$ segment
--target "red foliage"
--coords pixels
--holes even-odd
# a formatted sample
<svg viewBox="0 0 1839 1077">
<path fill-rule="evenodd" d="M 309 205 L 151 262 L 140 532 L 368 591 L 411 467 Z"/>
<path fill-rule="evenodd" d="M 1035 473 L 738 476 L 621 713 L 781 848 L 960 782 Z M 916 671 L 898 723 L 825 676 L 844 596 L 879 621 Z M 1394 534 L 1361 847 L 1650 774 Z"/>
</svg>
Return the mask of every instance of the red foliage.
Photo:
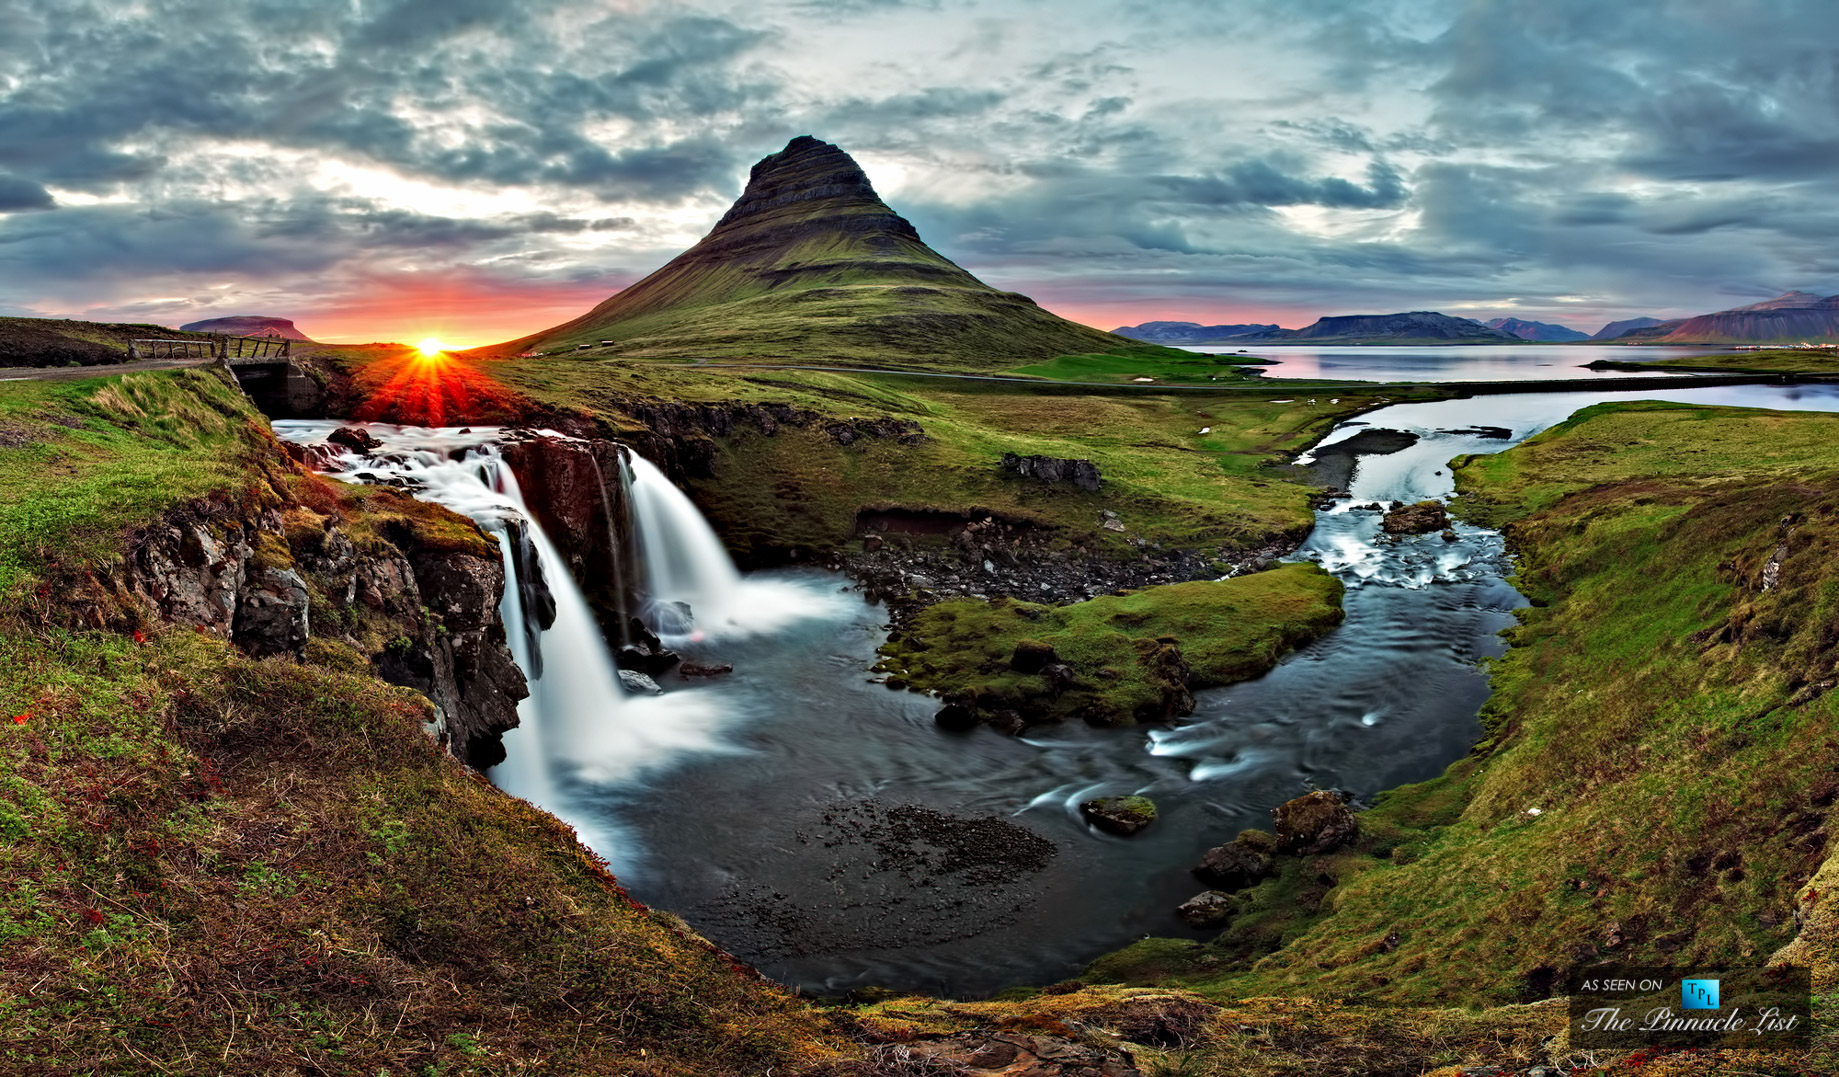
<svg viewBox="0 0 1839 1077">
<path fill-rule="evenodd" d="M 31 718 L 31 714 L 27 712 L 14 715 L 12 718 L 13 723 L 17 725 L 23 725 Z"/>
<path fill-rule="evenodd" d="M 132 637 L 135 643 L 144 645 L 147 641 L 147 637 L 143 631 L 139 629 L 135 629 L 132 633 Z"/>
</svg>

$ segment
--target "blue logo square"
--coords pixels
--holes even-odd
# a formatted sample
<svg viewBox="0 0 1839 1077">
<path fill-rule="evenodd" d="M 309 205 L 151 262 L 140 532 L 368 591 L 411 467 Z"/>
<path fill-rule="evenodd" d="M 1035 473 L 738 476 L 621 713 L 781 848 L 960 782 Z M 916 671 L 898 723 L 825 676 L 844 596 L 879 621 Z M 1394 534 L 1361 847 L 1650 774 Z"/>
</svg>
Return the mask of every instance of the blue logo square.
<svg viewBox="0 0 1839 1077">
<path fill-rule="evenodd" d="M 1719 1008 L 1719 981 L 1715 979 L 1684 979 L 1681 986 L 1682 1000 L 1682 1008 L 1686 1010 L 1715 1010 Z"/>
</svg>

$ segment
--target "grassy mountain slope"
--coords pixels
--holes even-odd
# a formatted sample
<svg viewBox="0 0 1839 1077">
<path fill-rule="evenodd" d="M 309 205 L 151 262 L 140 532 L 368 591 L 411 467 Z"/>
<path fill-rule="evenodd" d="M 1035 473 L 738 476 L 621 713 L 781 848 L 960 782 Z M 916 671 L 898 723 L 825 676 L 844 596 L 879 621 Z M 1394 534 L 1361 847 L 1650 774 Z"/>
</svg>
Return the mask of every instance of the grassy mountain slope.
<svg viewBox="0 0 1839 1077">
<path fill-rule="evenodd" d="M 1797 920 L 1819 898 L 1806 885 L 1829 855 L 1831 807 L 1839 800 L 1839 567 L 1839 470 L 1830 454 L 1839 416 L 1637 403 L 1593 407 L 1510 452 L 1458 461 L 1463 514 L 1504 526 L 1521 565 L 1516 585 L 1533 601 L 1494 672 L 1484 743 L 1440 779 L 1394 791 L 1364 815 L 1361 847 L 1297 865 L 1250 893 L 1251 911 L 1213 944 L 1145 943 L 1096 969 L 1232 994 L 1305 992 L 1398 1001 L 1510 1002 L 1558 991 L 1568 970 L 1599 960 L 1644 964 L 1761 963 L 1796 935 Z M 1816 959 L 1816 992 L 1835 991 L 1833 936 L 1801 937 L 1802 959 Z M 1836 1045 L 1828 1008 L 1820 1063 L 1831 1073 Z"/>
<path fill-rule="evenodd" d="M 208 334 L 183 332 L 151 324 L 101 323 L 63 319 L 0 317 L 0 367 L 45 367 L 69 365 L 105 365 L 128 360 L 129 341 L 133 339 L 208 339 Z"/>
<path fill-rule="evenodd" d="M 589 344 L 594 355 L 687 357 L 1000 369 L 1059 355 L 1111 351 L 1140 344 L 1051 315 L 1025 296 L 992 288 L 928 247 L 912 226 L 882 202 L 855 161 L 837 147 L 803 135 L 755 165 L 743 195 L 705 238 L 665 266 L 571 322 L 487 350 L 488 354 L 554 353 Z"/>
</svg>

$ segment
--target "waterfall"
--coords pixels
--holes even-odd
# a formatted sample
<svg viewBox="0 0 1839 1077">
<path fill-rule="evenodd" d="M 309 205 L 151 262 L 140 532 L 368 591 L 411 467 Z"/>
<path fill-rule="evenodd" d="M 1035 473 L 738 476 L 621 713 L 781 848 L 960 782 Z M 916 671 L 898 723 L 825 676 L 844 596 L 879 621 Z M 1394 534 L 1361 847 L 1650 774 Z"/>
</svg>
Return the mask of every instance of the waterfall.
<svg viewBox="0 0 1839 1077">
<path fill-rule="evenodd" d="M 518 704 L 519 726 L 505 733 L 506 761 L 488 772 L 493 783 L 573 824 L 584 842 L 611 861 L 631 858 L 633 851 L 617 841 L 604 816 L 606 794 L 687 753 L 728 750 L 717 737 L 721 715 L 707 689 L 680 689 L 661 696 L 630 696 L 624 691 L 596 618 L 560 554 L 526 506 L 516 476 L 498 453 L 499 428 L 425 428 L 362 424 L 383 445 L 365 455 L 328 442 L 325 437 L 342 423 L 304 420 L 273 422 L 277 437 L 310 447 L 309 457 L 320 471 L 344 481 L 392 485 L 471 518 L 499 543 L 506 581 L 499 609 L 512 655 L 529 682 L 530 695 Z M 553 604 L 534 599 L 526 558 L 532 553 Z M 729 578 L 739 578 L 722 553 Z"/>
<path fill-rule="evenodd" d="M 648 614 L 658 632 L 668 635 L 682 635 L 697 627 L 706 632 L 731 624 L 742 579 L 724 545 L 692 502 L 650 462 L 636 456 L 631 462 L 631 497 L 649 596 Z"/>
<path fill-rule="evenodd" d="M 753 635 L 776 630 L 803 619 L 833 615 L 840 607 L 839 597 L 820 595 L 783 581 L 748 580 L 742 576 L 718 536 L 691 500 L 652 463 L 634 455 L 622 477 L 627 482 L 647 597 L 646 615 L 655 632 L 677 645 Z"/>
</svg>

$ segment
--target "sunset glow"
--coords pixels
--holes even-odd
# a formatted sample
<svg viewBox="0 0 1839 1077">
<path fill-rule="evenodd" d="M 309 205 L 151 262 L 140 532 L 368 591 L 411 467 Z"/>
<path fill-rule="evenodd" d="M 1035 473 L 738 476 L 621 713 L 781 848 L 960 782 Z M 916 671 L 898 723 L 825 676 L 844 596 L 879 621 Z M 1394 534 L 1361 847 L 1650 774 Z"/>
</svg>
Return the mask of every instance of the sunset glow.
<svg viewBox="0 0 1839 1077">
<path fill-rule="evenodd" d="M 422 357 L 431 358 L 444 352 L 446 348 L 442 341 L 431 337 L 420 340 L 417 346 Z"/>
</svg>

